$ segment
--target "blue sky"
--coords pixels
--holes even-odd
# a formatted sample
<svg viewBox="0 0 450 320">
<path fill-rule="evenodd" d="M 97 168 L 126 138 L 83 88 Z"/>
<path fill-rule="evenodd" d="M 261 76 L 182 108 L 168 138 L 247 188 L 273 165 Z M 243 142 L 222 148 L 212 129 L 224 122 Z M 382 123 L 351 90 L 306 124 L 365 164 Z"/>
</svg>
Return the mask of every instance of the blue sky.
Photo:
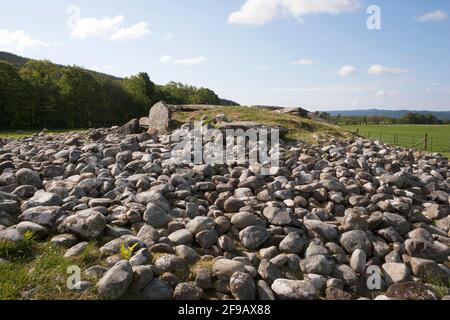
<svg viewBox="0 0 450 320">
<path fill-rule="evenodd" d="M 213 89 L 221 96 L 248 105 L 258 104 L 292 106 L 301 106 L 314 110 L 353 109 L 368 108 L 450 110 L 450 2 L 446 0 L 215 0 L 145 0 L 49 1 L 2 0 L 0 15 L 0 49 L 39 59 L 48 59 L 61 64 L 74 64 L 120 76 L 128 76 L 143 71 L 147 71 L 154 82 L 162 84 L 172 80 Z M 378 5 L 381 15 L 381 30 L 369 30 L 366 22 L 370 15 L 366 11 L 370 5 Z"/>
</svg>

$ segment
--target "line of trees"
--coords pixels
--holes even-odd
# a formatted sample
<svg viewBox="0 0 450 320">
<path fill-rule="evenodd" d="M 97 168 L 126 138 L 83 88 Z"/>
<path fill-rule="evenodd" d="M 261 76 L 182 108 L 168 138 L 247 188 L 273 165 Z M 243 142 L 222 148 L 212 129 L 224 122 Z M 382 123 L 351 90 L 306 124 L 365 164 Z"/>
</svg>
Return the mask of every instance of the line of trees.
<svg viewBox="0 0 450 320">
<path fill-rule="evenodd" d="M 47 61 L 31 60 L 22 65 L 15 65 L 0 61 L 0 130 L 17 129 L 72 128 L 104 127 L 123 124 L 131 119 L 148 115 L 149 108 L 152 104 L 162 100 L 172 104 L 207 104 L 226 105 L 235 104 L 234 102 L 220 99 L 212 90 L 204 88 L 198 88 L 174 82 L 164 85 L 157 85 L 153 83 L 147 73 L 141 73 L 137 75 L 122 79 L 100 74 L 75 66 L 60 66 Z"/>
<path fill-rule="evenodd" d="M 410 112 L 399 118 L 394 118 L 382 116 L 343 116 L 339 115 L 335 117 L 331 117 L 330 121 L 337 124 L 356 125 L 385 125 L 408 124 L 450 124 L 450 120 L 448 121 L 444 121 L 431 114 L 425 114 Z"/>
</svg>

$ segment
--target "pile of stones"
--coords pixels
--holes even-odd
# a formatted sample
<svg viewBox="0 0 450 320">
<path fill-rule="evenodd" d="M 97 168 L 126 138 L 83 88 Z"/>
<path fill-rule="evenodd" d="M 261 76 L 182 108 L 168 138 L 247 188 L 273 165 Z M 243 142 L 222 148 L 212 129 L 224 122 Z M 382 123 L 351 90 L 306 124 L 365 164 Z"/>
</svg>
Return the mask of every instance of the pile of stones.
<svg viewBox="0 0 450 320">
<path fill-rule="evenodd" d="M 101 256 L 100 262 L 84 270 L 77 290 L 95 290 L 99 296 L 109 299 L 237 299 L 242 300 L 303 299 L 448 299 L 450 240 L 450 179 L 449 160 L 437 154 L 429 154 L 364 140 L 343 141 L 331 139 L 314 144 L 281 142 L 279 168 L 274 168 L 269 175 L 260 175 L 258 166 L 217 164 L 194 165 L 172 161 L 173 137 L 180 134 L 180 130 L 164 135 L 155 133 L 125 134 L 116 128 L 55 135 L 43 133 L 19 140 L 5 140 L 0 147 L 0 241 L 20 242 L 29 230 L 40 240 L 67 248 L 66 258 L 71 259 L 82 254 L 90 242 L 98 243 Z M 123 248 L 131 253 L 124 258 Z"/>
</svg>

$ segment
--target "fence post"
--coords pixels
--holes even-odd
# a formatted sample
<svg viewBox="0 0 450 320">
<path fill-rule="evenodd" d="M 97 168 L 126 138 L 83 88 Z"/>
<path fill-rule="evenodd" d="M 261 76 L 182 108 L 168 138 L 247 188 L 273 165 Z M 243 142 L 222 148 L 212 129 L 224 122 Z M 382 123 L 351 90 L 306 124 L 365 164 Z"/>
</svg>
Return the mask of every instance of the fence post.
<svg viewBox="0 0 450 320">
<path fill-rule="evenodd" d="M 433 151 L 433 137 L 431 137 L 430 146 L 430 151 Z"/>
<path fill-rule="evenodd" d="M 425 134 L 424 139 L 424 147 L 425 151 L 427 151 L 428 145 L 428 134 Z"/>
</svg>

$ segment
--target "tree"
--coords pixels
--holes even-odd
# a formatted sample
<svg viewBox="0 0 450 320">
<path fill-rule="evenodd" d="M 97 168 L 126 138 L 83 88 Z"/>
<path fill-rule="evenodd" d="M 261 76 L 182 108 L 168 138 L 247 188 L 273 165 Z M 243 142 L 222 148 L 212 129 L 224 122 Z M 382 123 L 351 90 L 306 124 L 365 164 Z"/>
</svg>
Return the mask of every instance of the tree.
<svg viewBox="0 0 450 320">
<path fill-rule="evenodd" d="M 60 92 L 65 105 L 66 111 L 67 127 L 74 128 L 91 127 L 103 122 L 102 118 L 104 117 L 105 111 L 102 107 L 103 105 L 103 96 L 100 83 L 90 74 L 81 68 L 76 66 L 74 67 L 66 67 L 62 72 L 62 76 L 58 84 L 60 88 Z"/>
<path fill-rule="evenodd" d="M 362 121 L 364 125 L 367 125 L 368 124 L 367 117 L 365 116 L 363 116 Z"/>
<path fill-rule="evenodd" d="M 35 98 L 34 102 L 36 108 L 30 112 L 30 118 L 31 126 L 58 127 L 65 127 L 64 118 L 64 110 L 62 110 L 61 101 L 57 82 L 62 76 L 61 71 L 57 66 L 48 61 L 35 61 L 31 60 L 24 65 L 20 70 L 20 75 L 24 80 L 29 82 L 34 88 L 35 93 Z"/>
<path fill-rule="evenodd" d="M 215 92 L 207 88 L 199 88 L 176 82 L 171 82 L 164 86 L 154 84 L 147 73 L 142 73 L 123 79 L 73 66 L 65 67 L 54 64 L 49 61 L 39 61 L 23 58 L 7 53 L 0 53 L 0 60 L 5 59 L 10 62 L 0 62 L 0 129 L 40 129 L 44 127 L 51 128 L 79 128 L 120 125 L 131 119 L 147 115 L 150 105 L 160 100 L 173 104 L 201 104 L 238 105 L 232 101 L 220 99 Z"/>
<path fill-rule="evenodd" d="M 27 128 L 31 126 L 30 117 L 30 113 L 35 109 L 34 98 L 35 96 L 33 88 L 31 84 L 21 78 L 16 68 L 8 63 L 0 62 L 0 128 L 8 129 L 21 128 Z"/>
<path fill-rule="evenodd" d="M 147 73 L 139 73 L 138 75 L 129 77 L 123 80 L 123 85 L 125 89 L 134 96 L 140 103 L 149 105 L 151 101 L 155 95 L 155 85 L 150 79 Z"/>
</svg>

